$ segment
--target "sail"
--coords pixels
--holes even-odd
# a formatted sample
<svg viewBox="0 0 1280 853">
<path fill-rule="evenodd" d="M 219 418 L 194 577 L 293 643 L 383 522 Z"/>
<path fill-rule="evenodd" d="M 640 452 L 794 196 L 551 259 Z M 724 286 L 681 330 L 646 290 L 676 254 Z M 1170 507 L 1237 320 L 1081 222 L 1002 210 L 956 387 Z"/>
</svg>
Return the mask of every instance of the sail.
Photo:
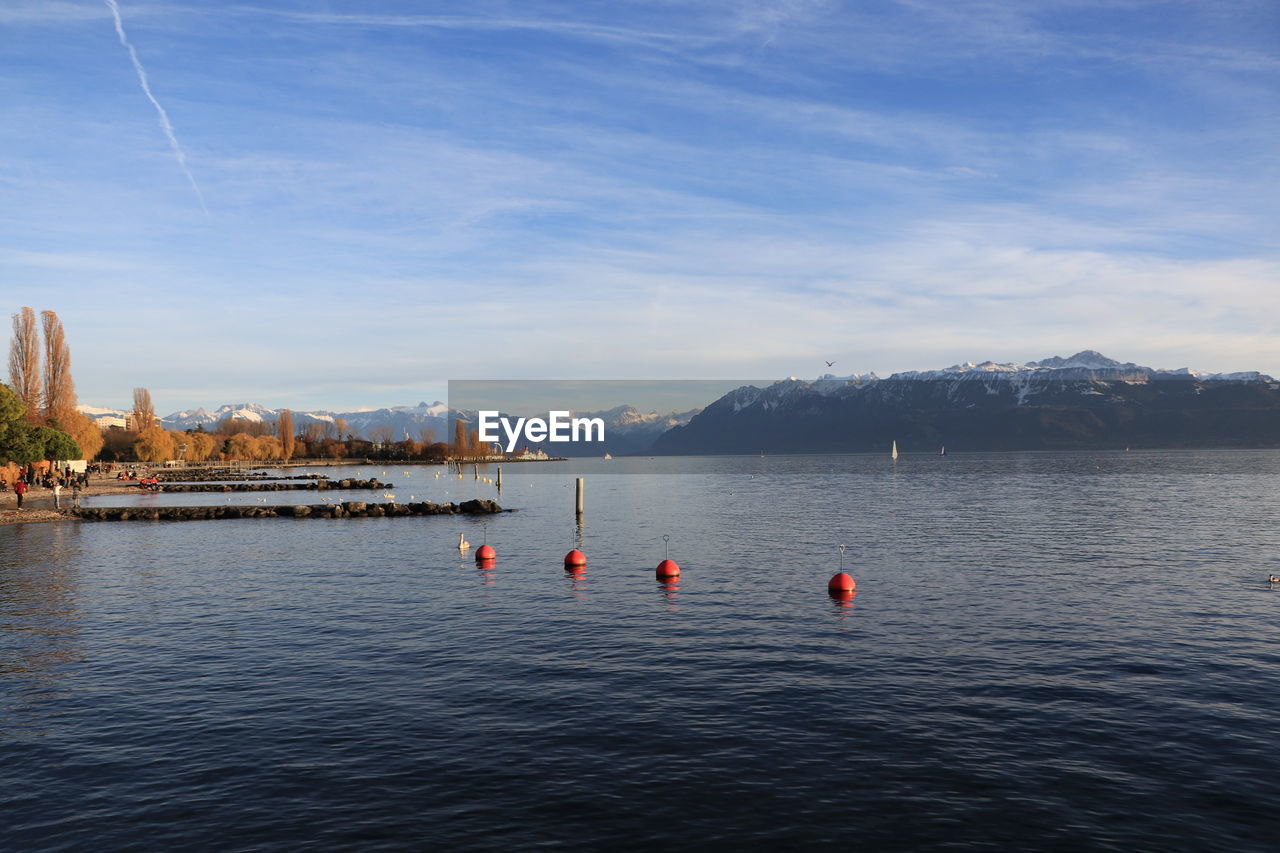
<svg viewBox="0 0 1280 853">
<path fill-rule="evenodd" d="M 891 458 L 895 460 L 898 459 L 899 455 L 895 439 L 892 444 Z"/>
</svg>

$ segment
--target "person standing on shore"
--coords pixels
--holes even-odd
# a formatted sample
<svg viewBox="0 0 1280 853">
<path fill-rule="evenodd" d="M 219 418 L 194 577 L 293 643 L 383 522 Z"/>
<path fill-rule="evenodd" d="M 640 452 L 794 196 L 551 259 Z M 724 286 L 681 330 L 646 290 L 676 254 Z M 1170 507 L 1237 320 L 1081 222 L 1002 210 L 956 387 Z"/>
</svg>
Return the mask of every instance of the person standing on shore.
<svg viewBox="0 0 1280 853">
<path fill-rule="evenodd" d="M 54 507 L 56 509 L 60 509 L 60 497 L 62 489 L 62 483 L 60 479 L 53 484 Z"/>
<path fill-rule="evenodd" d="M 21 509 L 23 504 L 24 496 L 28 489 L 27 483 L 23 480 L 19 479 L 14 486 L 17 502 L 17 508 Z"/>
</svg>

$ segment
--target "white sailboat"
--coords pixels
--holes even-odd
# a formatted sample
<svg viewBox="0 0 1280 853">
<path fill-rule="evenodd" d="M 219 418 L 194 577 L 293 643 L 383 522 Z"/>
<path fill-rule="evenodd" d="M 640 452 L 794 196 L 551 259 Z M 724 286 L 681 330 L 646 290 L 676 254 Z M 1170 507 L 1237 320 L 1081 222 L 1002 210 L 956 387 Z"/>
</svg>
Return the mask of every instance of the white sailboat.
<svg viewBox="0 0 1280 853">
<path fill-rule="evenodd" d="M 895 462 L 899 456 L 898 448 L 897 450 L 896 440 L 894 440 L 892 444 L 891 457 Z"/>
<path fill-rule="evenodd" d="M 603 459 L 608 460 L 612 460 L 613 458 L 610 453 L 606 452 L 603 457 Z"/>
</svg>

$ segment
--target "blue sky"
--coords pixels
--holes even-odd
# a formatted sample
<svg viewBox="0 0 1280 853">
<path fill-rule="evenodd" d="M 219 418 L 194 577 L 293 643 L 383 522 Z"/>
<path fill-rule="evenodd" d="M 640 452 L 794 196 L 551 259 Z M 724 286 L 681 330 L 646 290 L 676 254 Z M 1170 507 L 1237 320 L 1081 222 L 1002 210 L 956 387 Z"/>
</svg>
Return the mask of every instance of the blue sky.
<svg viewBox="0 0 1280 853">
<path fill-rule="evenodd" d="M 959 0 L 888 2 L 387 2 L 383 1 L 119 2 L 124 28 L 185 159 L 189 180 L 101 0 L 5 0 L 0 18 L 0 308 L 54 308 L 65 322 L 82 403 L 127 406 L 133 386 L 148 386 L 161 411 L 247 400 L 302 409 L 400 405 L 444 396 L 447 379 L 775 377 L 840 372 L 927 369 L 966 360 L 1024 361 L 1089 348 L 1150 366 L 1280 372 L 1279 180 L 1280 7 L 1272 2 L 966 2 Z"/>
</svg>

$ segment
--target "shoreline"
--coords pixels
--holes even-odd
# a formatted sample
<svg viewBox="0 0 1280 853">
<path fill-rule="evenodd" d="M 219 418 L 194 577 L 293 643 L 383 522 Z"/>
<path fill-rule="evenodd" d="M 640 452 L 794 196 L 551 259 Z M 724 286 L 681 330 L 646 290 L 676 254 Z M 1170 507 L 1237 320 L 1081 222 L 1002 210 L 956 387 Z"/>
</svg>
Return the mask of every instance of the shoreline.
<svg viewBox="0 0 1280 853">
<path fill-rule="evenodd" d="M 54 509 L 52 490 L 38 487 L 27 493 L 22 510 L 17 509 L 17 495 L 11 490 L 0 493 L 0 525 L 19 523 L 35 523 L 74 520 L 65 511 Z M 92 476 L 88 486 L 81 489 L 81 498 L 105 495 L 137 493 L 140 488 L 136 485 L 125 485 L 113 476 Z M 62 496 L 63 504 L 69 506 L 71 499 L 71 489 L 64 486 Z"/>
</svg>

